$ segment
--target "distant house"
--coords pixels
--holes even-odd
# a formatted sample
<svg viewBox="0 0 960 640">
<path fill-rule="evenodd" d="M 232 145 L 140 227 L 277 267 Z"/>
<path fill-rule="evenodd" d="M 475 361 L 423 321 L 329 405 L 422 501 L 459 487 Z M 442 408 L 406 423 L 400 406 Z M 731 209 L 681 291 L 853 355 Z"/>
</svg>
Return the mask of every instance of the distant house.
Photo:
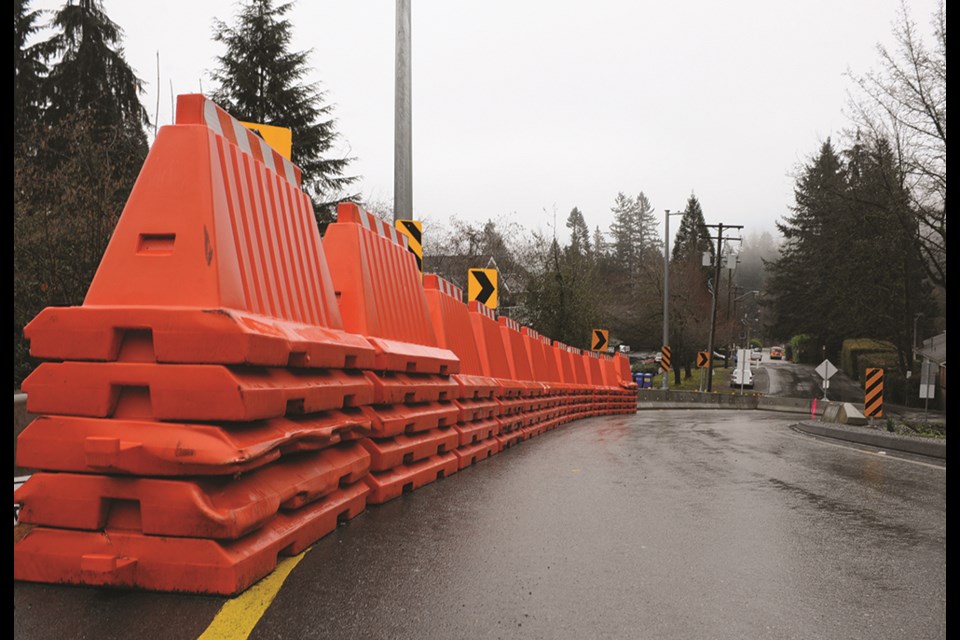
<svg viewBox="0 0 960 640">
<path fill-rule="evenodd" d="M 922 346 L 915 350 L 916 355 L 921 358 L 937 364 L 938 368 L 937 383 L 937 395 L 939 399 L 939 408 L 945 410 L 946 406 L 946 331 L 923 341 Z"/>
</svg>

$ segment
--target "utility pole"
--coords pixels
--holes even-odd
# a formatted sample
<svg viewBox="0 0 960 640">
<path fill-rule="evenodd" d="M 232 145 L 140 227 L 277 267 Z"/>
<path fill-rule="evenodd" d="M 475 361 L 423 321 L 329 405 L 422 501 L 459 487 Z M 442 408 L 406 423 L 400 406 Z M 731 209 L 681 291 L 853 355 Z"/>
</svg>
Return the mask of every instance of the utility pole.
<svg viewBox="0 0 960 640">
<path fill-rule="evenodd" d="M 664 257 L 664 274 L 663 329 L 662 346 L 669 346 L 669 272 L 670 250 L 669 217 L 672 215 L 682 215 L 682 211 L 671 214 L 669 209 L 665 209 Z M 669 371 L 664 371 L 661 367 L 662 374 L 661 389 L 668 390 Z"/>
<path fill-rule="evenodd" d="M 412 107 L 411 84 L 411 35 L 410 0 L 396 0 L 396 44 L 395 67 L 395 155 L 394 178 L 394 202 L 393 213 L 394 221 L 413 218 L 412 191 Z"/>
<path fill-rule="evenodd" d="M 713 360 L 716 318 L 719 294 L 719 288 L 722 259 L 723 241 L 723 234 L 724 228 L 729 229 L 742 229 L 743 225 L 724 225 L 721 223 L 717 225 L 705 225 L 709 228 L 718 227 L 717 245 L 717 249 L 715 257 L 715 271 L 713 291 L 710 332 L 708 347 L 707 388 L 707 392 L 712 391 L 712 382 Z M 736 237 L 729 240 L 739 240 Z"/>
</svg>

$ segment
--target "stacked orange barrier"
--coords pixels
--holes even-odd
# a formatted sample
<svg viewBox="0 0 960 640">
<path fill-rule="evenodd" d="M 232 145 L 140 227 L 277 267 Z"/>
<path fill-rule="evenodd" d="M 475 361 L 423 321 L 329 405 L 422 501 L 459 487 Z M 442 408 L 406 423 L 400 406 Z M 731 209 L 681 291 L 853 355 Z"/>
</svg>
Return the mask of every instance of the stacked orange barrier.
<svg viewBox="0 0 960 640">
<path fill-rule="evenodd" d="M 498 386 L 495 394 L 499 407 L 500 435 L 496 436 L 502 449 L 513 445 L 525 438 L 523 409 L 527 401 L 520 396 L 526 387 L 518 381 L 513 379 L 509 361 L 495 312 L 474 300 L 468 303 L 468 309 L 474 340 L 479 354 L 483 375 L 496 379 Z"/>
<path fill-rule="evenodd" d="M 501 434 L 502 428 L 499 420 L 500 406 L 494 396 L 499 386 L 496 380 L 483 375 L 481 360 L 473 337 L 467 305 L 463 301 L 463 290 L 435 274 L 425 274 L 423 281 L 427 302 L 439 345 L 454 352 L 460 361 L 460 373 L 451 376 L 458 382 L 459 394 L 454 402 L 458 408 L 457 423 L 454 428 L 460 436 L 459 445 L 455 451 L 461 469 L 500 452 L 501 446 L 496 437 Z"/>
<path fill-rule="evenodd" d="M 40 414 L 18 438 L 17 466 L 39 470 L 14 494 L 27 533 L 15 543 L 14 580 L 235 595 L 273 570 L 280 555 L 297 553 L 365 509 L 446 476 L 557 425 L 589 415 L 636 411 L 636 390 L 626 358 L 582 354 L 473 302 L 465 306 L 461 290 L 437 276 L 421 276 L 403 235 L 355 205 L 345 204 L 321 241 L 308 197 L 300 188 L 300 170 L 202 95 L 179 98 L 176 124 L 161 128 L 82 306 L 44 309 L 25 329 L 32 355 L 45 360 L 24 383 L 30 413 Z"/>
<path fill-rule="evenodd" d="M 388 224 L 351 203 L 339 204 L 337 221 L 328 226 L 323 242 L 345 328 L 365 336 L 375 349 L 374 370 L 364 372 L 373 385 L 374 398 L 368 410 L 371 421 L 371 437 L 363 441 L 371 456 L 371 472 L 365 480 L 372 489 L 367 501 L 379 504 L 460 470 L 454 451 L 459 445 L 459 435 L 453 426 L 457 421 L 458 408 L 453 401 L 458 396 L 458 383 L 450 376 L 459 372 L 460 361 L 453 352 L 438 345 L 415 257 L 407 249 L 406 238 Z"/>
<path fill-rule="evenodd" d="M 370 455 L 356 440 L 369 432 L 372 422 L 358 407 L 374 401 L 374 383 L 358 369 L 375 365 L 375 349 L 364 337 L 344 332 L 309 198 L 299 187 L 299 170 L 211 102 L 196 94 L 179 99 L 176 124 L 160 130 L 82 306 L 44 311 L 25 328 L 33 356 L 48 359 L 23 384 L 29 411 L 41 415 L 20 435 L 17 464 L 39 470 L 16 492 L 21 521 L 33 527 L 15 546 L 14 579 L 234 595 L 273 570 L 280 554 L 294 554 L 365 509 Z"/>
</svg>

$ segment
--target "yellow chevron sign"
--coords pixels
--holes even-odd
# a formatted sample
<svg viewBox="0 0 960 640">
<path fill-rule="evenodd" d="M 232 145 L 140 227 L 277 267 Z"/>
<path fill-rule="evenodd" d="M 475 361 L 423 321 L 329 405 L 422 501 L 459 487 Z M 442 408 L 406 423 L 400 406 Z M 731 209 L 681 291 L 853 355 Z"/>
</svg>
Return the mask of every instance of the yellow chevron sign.
<svg viewBox="0 0 960 640">
<path fill-rule="evenodd" d="M 240 124 L 256 133 L 272 148 L 288 160 L 291 160 L 292 140 L 292 129 L 281 127 L 249 122 L 241 122 Z"/>
<path fill-rule="evenodd" d="M 423 270 L 422 226 L 421 221 L 411 220 L 396 220 L 395 225 L 396 229 L 408 238 L 408 249 L 415 257 L 417 266 L 422 280 Z"/>
<path fill-rule="evenodd" d="M 710 358 L 709 353 L 705 351 L 702 351 L 697 353 L 697 368 L 708 368 L 710 365 Z"/>
<path fill-rule="evenodd" d="M 468 274 L 468 301 L 475 300 L 491 309 L 497 309 L 498 299 L 498 273 L 496 269 L 469 269 Z"/>
<path fill-rule="evenodd" d="M 606 351 L 608 346 L 608 330 L 594 329 L 592 335 L 591 346 L 591 350 L 596 351 Z"/>
</svg>

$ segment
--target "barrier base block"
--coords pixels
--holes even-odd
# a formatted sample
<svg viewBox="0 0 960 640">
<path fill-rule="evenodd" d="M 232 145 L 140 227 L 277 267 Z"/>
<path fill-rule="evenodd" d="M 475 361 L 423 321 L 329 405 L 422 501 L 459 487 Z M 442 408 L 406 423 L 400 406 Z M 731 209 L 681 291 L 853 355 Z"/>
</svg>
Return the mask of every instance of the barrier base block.
<svg viewBox="0 0 960 640">
<path fill-rule="evenodd" d="M 368 451 L 371 457 L 371 470 L 377 472 L 387 471 L 403 465 L 409 465 L 433 456 L 450 452 L 459 445 L 460 435 L 454 428 L 446 428 L 408 435 L 398 435 L 387 439 L 367 438 L 359 442 Z"/>
<path fill-rule="evenodd" d="M 479 461 L 484 460 L 500 452 L 501 448 L 500 443 L 496 437 L 492 437 L 487 440 L 473 444 L 459 447 L 453 452 L 457 457 L 459 464 L 461 470 Z"/>
<path fill-rule="evenodd" d="M 371 492 L 367 499 L 368 504 L 381 504 L 440 479 L 456 473 L 459 469 L 458 458 L 452 453 L 447 453 L 429 458 L 411 465 L 404 465 L 385 472 L 372 472 L 363 480 L 370 486 Z"/>
<path fill-rule="evenodd" d="M 335 530 L 338 522 L 352 519 L 364 511 L 369 488 L 361 482 L 331 494 L 322 500 L 292 512 L 281 512 L 265 527 L 236 541 L 223 543 L 211 539 L 150 536 L 124 531 L 91 532 L 40 527 L 29 528 L 14 546 L 14 580 L 45 583 L 134 588 L 156 591 L 198 593 L 233 596 L 275 570 L 280 555 L 297 555 L 323 536 Z"/>
</svg>

